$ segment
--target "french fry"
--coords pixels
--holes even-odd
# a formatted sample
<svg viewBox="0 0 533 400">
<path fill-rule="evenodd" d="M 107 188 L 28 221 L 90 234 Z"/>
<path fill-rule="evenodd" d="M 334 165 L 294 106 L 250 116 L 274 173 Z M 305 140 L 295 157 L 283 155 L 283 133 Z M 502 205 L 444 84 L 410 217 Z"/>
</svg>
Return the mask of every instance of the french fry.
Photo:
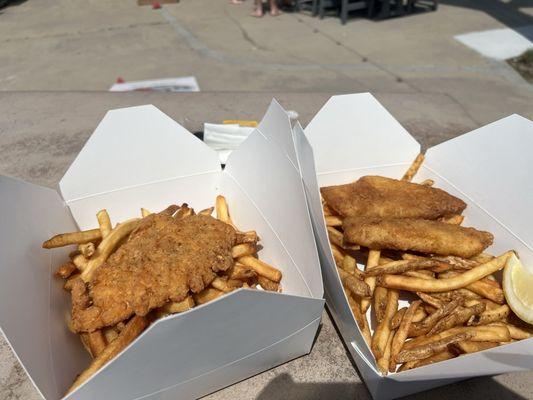
<svg viewBox="0 0 533 400">
<path fill-rule="evenodd" d="M 387 305 L 385 315 L 383 319 L 376 329 L 372 338 L 371 348 L 377 360 L 383 356 L 388 338 L 391 331 L 390 328 L 390 320 L 396 312 L 398 307 L 399 292 L 396 290 L 389 290 L 387 296 L 388 294 L 388 298 Z"/>
<path fill-rule="evenodd" d="M 371 295 L 370 288 L 365 282 L 360 280 L 356 278 L 352 275 L 346 272 L 340 268 L 337 268 L 339 275 L 344 286 L 354 295 L 360 297 L 370 297 Z"/>
<path fill-rule="evenodd" d="M 371 334 L 370 330 L 366 316 L 361 313 L 360 303 L 355 300 L 349 292 L 347 288 L 345 288 L 346 294 L 350 308 L 354 317 L 354 318 L 360 329 L 363 337 L 369 348 L 371 344 Z"/>
<path fill-rule="evenodd" d="M 428 332 L 426 336 L 430 336 L 452 328 L 455 326 L 461 325 L 465 323 L 472 317 L 480 314 L 484 311 L 486 307 L 484 303 L 479 303 L 471 307 L 457 307 L 453 312 L 439 320 Z"/>
<path fill-rule="evenodd" d="M 464 289 L 467 289 L 481 296 L 491 300 L 501 305 L 505 303 L 505 297 L 503 291 L 498 283 L 491 283 L 487 280 L 479 279 L 464 287 Z M 448 279 L 460 276 L 460 273 L 453 271 L 449 271 L 444 273 L 440 274 L 444 279 Z"/>
<path fill-rule="evenodd" d="M 487 310 L 475 316 L 477 317 L 468 322 L 468 325 L 485 325 L 494 322 L 500 321 L 505 319 L 510 313 L 510 309 L 508 305 L 505 304 L 495 309 Z"/>
<path fill-rule="evenodd" d="M 91 258 L 95 251 L 95 247 L 94 243 L 90 242 L 87 243 L 78 245 L 78 249 L 81 254 L 82 255 L 87 258 Z"/>
<path fill-rule="evenodd" d="M 393 340 L 395 336 L 395 332 L 391 331 L 388 338 L 384 352 L 382 357 L 377 360 L 377 365 L 380 371 L 383 375 L 387 375 L 390 369 L 389 365 L 391 364 L 392 360 L 392 353 L 391 355 Z M 389 372 L 394 372 L 393 370 Z"/>
<path fill-rule="evenodd" d="M 104 210 L 101 210 L 96 214 L 101 234 L 101 237 L 104 238 L 111 232 L 112 228 L 112 226 L 110 218 L 108 213 L 107 210 L 103 209 Z"/>
<path fill-rule="evenodd" d="M 401 180 L 406 181 L 412 181 L 413 178 L 416 174 L 423 162 L 425 157 L 421 152 L 415 159 L 411 165 L 403 176 Z"/>
<path fill-rule="evenodd" d="M 132 342 L 136 338 L 141 334 L 148 324 L 147 318 L 139 316 L 134 316 L 126 325 L 117 338 L 109 344 L 107 346 L 92 362 L 90 366 L 78 376 L 67 392 L 67 395 L 73 391 L 112 359 Z"/>
<path fill-rule="evenodd" d="M 393 373 L 396 369 L 396 357 L 400 352 L 404 343 L 407 338 L 414 315 L 421 303 L 421 301 L 413 301 L 410 305 L 406 312 L 404 314 L 402 320 L 398 329 L 395 334 L 391 345 L 389 371 Z"/>
<path fill-rule="evenodd" d="M 177 205 L 174 204 L 169 206 L 166 209 L 162 210 L 159 214 L 167 215 L 169 216 L 173 216 L 181 207 Z M 185 204 L 184 204 L 185 206 L 187 205 Z"/>
<path fill-rule="evenodd" d="M 417 296 L 423 301 L 427 304 L 428 304 L 436 308 L 441 308 L 443 307 L 443 303 L 438 299 L 426 293 L 420 292 L 416 292 Z"/>
<path fill-rule="evenodd" d="M 463 288 L 482 278 L 495 272 L 504 267 L 508 259 L 511 255 L 513 251 L 509 251 L 486 263 L 475 267 L 459 275 L 450 278 L 429 280 L 398 275 L 382 275 L 378 277 L 378 284 L 385 287 L 410 291 L 436 292 L 440 292 Z"/>
<path fill-rule="evenodd" d="M 379 324 L 385 316 L 385 312 L 387 303 L 388 290 L 380 286 L 376 286 L 374 290 L 373 297 L 373 309 L 375 314 L 376 320 Z"/>
<path fill-rule="evenodd" d="M 405 260 L 393 261 L 387 264 L 380 265 L 372 268 L 365 271 L 365 276 L 376 276 L 386 274 L 401 274 L 407 271 L 417 270 L 424 269 L 429 269 L 437 266 L 441 263 L 435 260 L 428 259 L 426 260 Z"/>
<path fill-rule="evenodd" d="M 105 338 L 106 343 L 108 344 L 115 340 L 118 337 L 119 333 L 118 329 L 114 326 L 110 326 L 112 327 L 107 327 L 102 329 L 102 332 Z"/>
<path fill-rule="evenodd" d="M 89 260 L 82 254 L 76 254 L 72 259 L 72 263 L 76 266 L 78 270 L 83 271 L 87 266 L 89 262 Z"/>
<path fill-rule="evenodd" d="M 378 250 L 369 250 L 368 256 L 367 263 L 365 267 L 365 272 L 379 265 L 380 251 Z M 376 285 L 376 278 L 372 276 L 365 277 L 365 283 L 369 286 L 370 290 L 370 296 L 373 293 Z M 370 305 L 370 299 L 361 299 L 361 308 L 364 315 L 367 311 Z"/>
<path fill-rule="evenodd" d="M 327 216 L 326 215 L 325 220 L 327 226 L 335 227 L 342 226 L 342 220 L 340 217 L 336 216 Z"/>
<path fill-rule="evenodd" d="M 434 279 L 435 275 L 432 271 L 424 270 L 414 270 L 412 271 L 407 271 L 403 273 L 403 275 L 408 276 L 414 277 L 422 279 Z"/>
<path fill-rule="evenodd" d="M 499 343 L 493 342 L 483 342 L 467 341 L 463 341 L 454 344 L 451 346 L 457 354 L 466 354 L 473 353 L 481 351 L 495 347 L 499 345 Z"/>
<path fill-rule="evenodd" d="M 142 218 L 144 218 L 153 213 L 151 212 L 145 208 L 141 208 L 141 214 Z"/>
<path fill-rule="evenodd" d="M 470 260 L 479 263 L 485 263 L 495 258 L 496 257 L 492 255 L 487 253 L 481 253 L 469 259 Z"/>
<path fill-rule="evenodd" d="M 240 244 L 245 243 L 250 243 L 255 245 L 259 241 L 259 237 L 255 231 L 250 231 L 244 232 L 236 231 L 236 243 Z"/>
<path fill-rule="evenodd" d="M 157 316 L 160 318 L 167 315 L 184 312 L 194 307 L 195 304 L 192 296 L 187 296 L 184 300 L 180 301 L 171 301 L 167 303 L 160 308 L 158 310 Z"/>
<path fill-rule="evenodd" d="M 446 336 L 438 340 L 422 345 L 402 350 L 396 357 L 396 361 L 399 363 L 403 363 L 427 358 L 444 351 L 448 348 L 449 345 L 462 341 L 468 340 L 474 335 L 468 331 Z"/>
<path fill-rule="evenodd" d="M 104 350 L 107 344 L 104 336 L 101 330 L 97 330 L 92 332 L 85 332 L 79 335 L 83 338 L 82 341 L 86 342 L 86 346 L 89 348 L 92 358 L 98 357 Z"/>
<path fill-rule="evenodd" d="M 331 243 L 342 248 L 343 246 L 343 234 L 339 230 L 334 227 L 330 226 L 327 227 L 328 235 L 329 239 Z"/>
<path fill-rule="evenodd" d="M 184 203 L 175 214 L 174 218 L 175 217 L 177 219 L 182 219 L 189 216 L 194 215 L 195 215 L 195 213 L 194 209 L 190 207 L 185 203 Z"/>
<path fill-rule="evenodd" d="M 257 276 L 256 272 L 249 267 L 245 266 L 244 264 L 236 263 L 231 269 L 228 275 L 229 279 L 234 280 L 246 280 L 255 278 Z"/>
<path fill-rule="evenodd" d="M 204 304 L 213 300 L 223 295 L 225 293 L 222 291 L 218 290 L 214 288 L 207 288 L 202 291 L 198 293 L 193 295 L 194 300 L 195 304 L 199 305 Z"/>
<path fill-rule="evenodd" d="M 235 259 L 241 257 L 254 255 L 257 251 L 256 247 L 254 244 L 250 243 L 244 243 L 237 245 L 232 248 L 232 257 Z"/>
<path fill-rule="evenodd" d="M 63 264 L 58 267 L 54 274 L 57 277 L 65 279 L 69 278 L 73 273 L 77 271 L 77 267 L 71 261 Z"/>
<path fill-rule="evenodd" d="M 506 326 L 501 325 L 481 325 L 483 326 L 467 327 L 455 327 L 432 336 L 419 336 L 405 343 L 403 349 L 410 349 L 416 346 L 419 346 L 439 340 L 447 336 L 453 335 L 464 332 L 472 333 L 472 337 L 468 340 L 472 341 L 491 342 L 503 342 L 511 340 L 510 332 Z"/>
<path fill-rule="evenodd" d="M 443 222 L 450 224 L 457 225 L 461 225 L 464 219 L 464 217 L 463 215 L 456 214 L 452 215 L 446 216 L 440 219 Z"/>
<path fill-rule="evenodd" d="M 433 186 L 434 184 L 434 180 L 430 179 L 425 179 L 424 181 L 420 182 L 420 185 L 427 186 Z"/>
<path fill-rule="evenodd" d="M 496 326 L 503 326 L 507 328 L 509 332 L 511 339 L 517 340 L 521 340 L 526 339 L 533 337 L 533 327 L 529 327 L 527 328 L 523 327 L 519 327 L 508 322 L 502 323 L 504 322 L 496 322 L 489 325 Z"/>
<path fill-rule="evenodd" d="M 254 270 L 257 274 L 265 277 L 275 282 L 279 283 L 282 277 L 282 273 L 277 269 L 262 261 L 251 256 L 246 256 L 238 258 L 239 262 L 249 267 Z"/>
<path fill-rule="evenodd" d="M 349 255 L 345 255 L 343 259 L 343 264 L 342 262 L 341 268 L 345 271 L 353 275 L 358 279 L 362 280 L 364 277 L 363 273 L 358 269 L 357 264 L 355 258 L 354 258 Z"/>
<path fill-rule="evenodd" d="M 343 265 L 345 255 L 342 249 L 337 246 L 334 244 L 330 243 L 330 245 L 334 259 L 335 263 L 339 267 Z"/>
<path fill-rule="evenodd" d="M 211 216 L 215 208 L 216 207 L 211 207 L 204 209 L 199 212 L 198 214 L 200 215 Z"/>
<path fill-rule="evenodd" d="M 411 361 L 403 364 L 398 370 L 398 372 L 405 371 L 411 369 L 420 367 L 438 362 L 448 360 L 456 357 L 456 354 L 448 350 L 445 350 L 432 356 L 421 360 Z"/>
<path fill-rule="evenodd" d="M 92 229 L 90 230 L 82 231 L 78 232 L 66 233 L 56 235 L 42 244 L 42 247 L 46 249 L 61 247 L 74 244 L 82 244 L 95 241 L 101 238 L 101 234 L 100 229 Z"/>
<path fill-rule="evenodd" d="M 269 280 L 269 279 L 262 276 L 258 276 L 257 281 L 258 283 L 264 290 L 278 292 L 279 290 L 279 283 Z"/>
<path fill-rule="evenodd" d="M 407 307 L 402 307 L 404 308 L 399 309 L 393 317 L 390 322 L 390 326 L 391 330 L 394 330 L 398 328 L 405 313 L 407 309 Z M 420 322 L 428 316 L 427 314 L 422 307 L 418 307 L 412 319 L 412 323 Z"/>
<path fill-rule="evenodd" d="M 221 195 L 216 196 L 216 201 L 215 206 L 217 219 L 228 224 L 232 226 L 237 230 L 230 217 L 227 202 L 225 197 Z"/>
<path fill-rule="evenodd" d="M 234 290 L 234 287 L 228 286 L 227 281 L 219 277 L 217 277 L 211 282 L 211 286 L 216 289 L 226 293 L 230 292 Z"/>
<path fill-rule="evenodd" d="M 88 263 L 81 273 L 81 278 L 86 282 L 90 282 L 95 271 L 109 256 L 121 240 L 132 232 L 138 225 L 140 221 L 139 217 L 123 222 L 114 229 L 109 234 L 98 246 L 93 258 Z"/>
<path fill-rule="evenodd" d="M 457 308 L 463 304 L 463 298 L 456 298 L 441 307 L 427 317 L 421 321 L 417 323 L 412 323 L 408 335 L 409 337 L 424 335 L 432 329 L 438 321 L 450 314 Z"/>
</svg>

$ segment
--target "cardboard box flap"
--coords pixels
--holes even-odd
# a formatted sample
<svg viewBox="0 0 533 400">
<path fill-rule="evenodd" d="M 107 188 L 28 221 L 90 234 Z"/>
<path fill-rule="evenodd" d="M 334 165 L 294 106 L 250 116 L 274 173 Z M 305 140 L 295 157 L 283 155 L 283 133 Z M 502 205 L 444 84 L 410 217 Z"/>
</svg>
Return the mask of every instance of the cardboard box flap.
<svg viewBox="0 0 533 400">
<path fill-rule="evenodd" d="M 518 115 L 513 115 L 490 124 L 436 146 L 427 151 L 425 165 L 437 174 L 443 177 L 467 197 L 467 203 L 475 203 L 503 225 L 530 250 L 528 254 L 520 254 L 526 263 L 533 263 L 533 231 L 530 226 L 533 215 L 531 204 L 533 196 L 533 180 L 530 175 L 533 168 L 533 158 L 531 154 L 533 147 L 533 122 Z"/>
<path fill-rule="evenodd" d="M 269 140 L 273 142 L 279 146 L 295 166 L 297 165 L 297 160 L 292 136 L 290 119 L 287 113 L 274 98 L 260 123 L 257 129 Z"/>
<path fill-rule="evenodd" d="M 72 371 L 83 367 L 87 357 L 75 337 L 70 334 L 64 323 L 65 313 L 68 307 L 68 302 L 63 302 L 63 307 L 56 303 L 56 293 L 64 294 L 60 288 L 56 290 L 51 289 L 59 280 L 53 278 L 52 270 L 66 260 L 68 252 L 73 248 L 67 248 L 50 251 L 40 248 L 43 240 L 58 232 L 67 232 L 76 230 L 76 226 L 58 193 L 53 190 L 5 177 L 0 177 L 0 207 L 2 211 L 0 218 L 0 252 L 2 256 L 2 264 L 0 270 L 0 326 L 24 367 L 40 392 L 48 399 L 60 398 L 58 387 L 63 377 L 71 380 L 74 376 L 64 371 Z"/>
<path fill-rule="evenodd" d="M 403 163 L 410 163 L 420 151 L 420 146 L 416 141 L 372 95 L 368 93 L 334 96 L 330 98 L 305 129 L 305 133 L 314 151 L 317 173 L 322 174 L 351 170 L 362 168 Z"/>
<path fill-rule="evenodd" d="M 314 297 L 321 297 L 323 289 L 320 277 L 320 266 L 304 192 L 302 180 L 299 171 L 281 148 L 268 140 L 256 129 L 229 157 L 224 173 L 233 179 L 246 195 L 267 222 L 288 253 L 306 284 L 310 295 Z M 273 207 L 274 202 L 277 206 Z"/>
<path fill-rule="evenodd" d="M 107 113 L 59 183 L 63 197 L 67 202 L 109 192 L 187 176 L 196 175 L 221 170 L 216 152 L 202 142 L 165 114 L 152 105 L 134 107 L 112 110 Z"/>
</svg>

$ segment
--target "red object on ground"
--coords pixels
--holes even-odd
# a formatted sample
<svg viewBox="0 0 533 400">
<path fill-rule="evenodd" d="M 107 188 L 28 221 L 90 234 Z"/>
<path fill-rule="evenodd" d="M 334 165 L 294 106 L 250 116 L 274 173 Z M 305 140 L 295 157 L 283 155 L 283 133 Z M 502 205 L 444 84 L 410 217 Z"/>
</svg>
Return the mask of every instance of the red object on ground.
<svg viewBox="0 0 533 400">
<path fill-rule="evenodd" d="M 152 9 L 159 9 L 161 8 L 161 4 L 159 2 L 155 1 L 152 4 Z"/>
<path fill-rule="evenodd" d="M 118 77 L 116 81 L 116 83 L 125 83 L 124 79 L 122 77 Z"/>
</svg>

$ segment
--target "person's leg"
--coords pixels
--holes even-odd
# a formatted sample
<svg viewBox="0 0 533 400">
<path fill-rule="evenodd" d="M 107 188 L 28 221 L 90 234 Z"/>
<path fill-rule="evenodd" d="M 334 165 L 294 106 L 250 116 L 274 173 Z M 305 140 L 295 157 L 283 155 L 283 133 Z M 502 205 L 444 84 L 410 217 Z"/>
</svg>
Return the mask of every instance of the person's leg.
<svg viewBox="0 0 533 400">
<path fill-rule="evenodd" d="M 262 17 L 263 15 L 263 11 L 262 0 L 255 0 L 254 9 L 254 10 L 251 15 L 255 17 Z"/>
<path fill-rule="evenodd" d="M 270 6 L 270 13 L 272 16 L 276 16 L 281 14 L 281 12 L 278 7 L 276 1 L 277 0 L 269 0 Z"/>
</svg>

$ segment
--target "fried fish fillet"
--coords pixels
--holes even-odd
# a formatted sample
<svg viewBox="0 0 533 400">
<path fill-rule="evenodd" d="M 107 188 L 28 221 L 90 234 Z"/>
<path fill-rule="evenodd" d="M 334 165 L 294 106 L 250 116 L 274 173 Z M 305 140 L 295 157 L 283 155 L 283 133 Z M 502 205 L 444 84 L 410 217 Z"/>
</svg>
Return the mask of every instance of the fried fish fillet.
<svg viewBox="0 0 533 400">
<path fill-rule="evenodd" d="M 355 182 L 348 184 L 321 188 L 321 193 L 328 206 L 343 217 L 356 216 L 399 218 L 412 218 L 435 219 L 448 214 L 460 214 L 466 207 L 466 203 L 460 199 L 440 189 L 408 182 L 377 176 L 364 176 Z"/>
<path fill-rule="evenodd" d="M 113 253 L 105 263 L 96 270 L 87 292 L 84 283 L 76 282 L 72 290 L 72 328 L 77 332 L 94 330 L 120 322 L 134 314 L 144 316 L 152 309 L 160 307 L 170 300 L 182 301 L 190 291 L 197 293 L 204 289 L 215 277 L 215 272 L 227 270 L 233 263 L 231 250 L 235 242 L 235 232 L 232 227 L 209 216 L 199 215 L 178 219 L 164 213 L 149 215 L 121 246 Z"/>
<path fill-rule="evenodd" d="M 367 247 L 371 249 L 391 249 L 405 251 L 413 251 L 443 255 L 451 255 L 469 258 L 478 254 L 492 244 L 493 238 L 492 233 L 437 221 L 407 218 L 395 219 L 385 219 L 377 217 L 348 217 L 343 221 L 344 241 Z"/>
</svg>

